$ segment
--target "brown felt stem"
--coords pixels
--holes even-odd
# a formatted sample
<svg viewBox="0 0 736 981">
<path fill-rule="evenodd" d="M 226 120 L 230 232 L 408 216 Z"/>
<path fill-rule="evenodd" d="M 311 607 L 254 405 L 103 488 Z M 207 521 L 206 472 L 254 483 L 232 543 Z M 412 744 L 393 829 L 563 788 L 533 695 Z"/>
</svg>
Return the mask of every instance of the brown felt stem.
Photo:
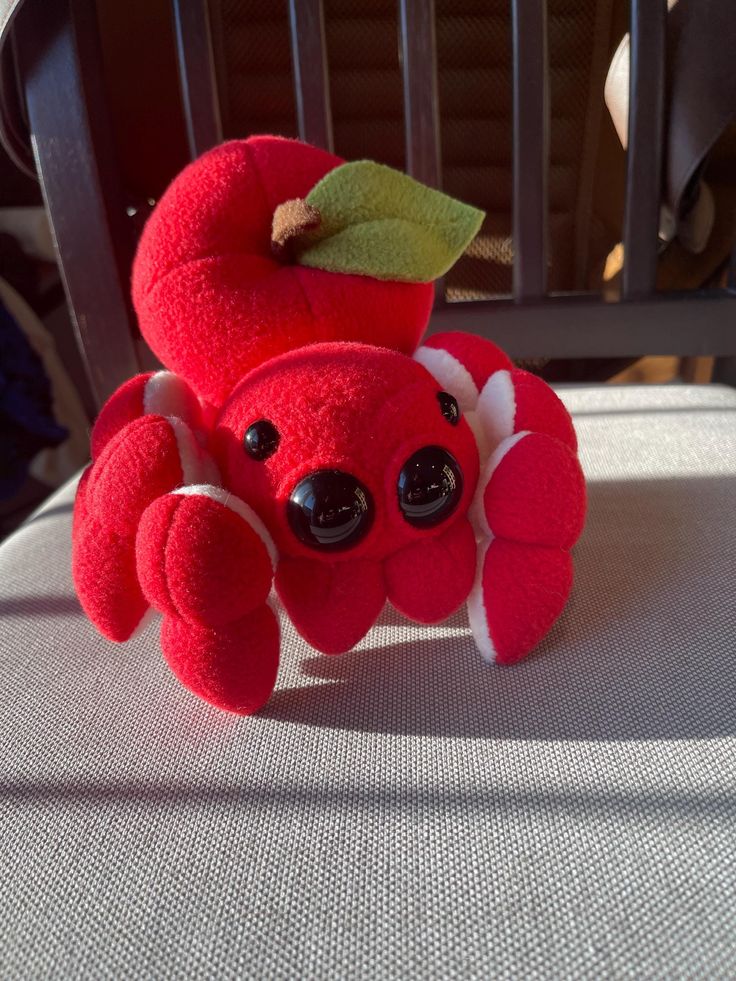
<svg viewBox="0 0 736 981">
<path fill-rule="evenodd" d="M 281 261 L 292 261 L 294 257 L 294 244 L 300 235 L 318 228 L 321 223 L 321 216 L 319 210 L 302 199 L 293 199 L 282 203 L 275 209 L 272 222 L 271 247 L 273 254 Z"/>
</svg>

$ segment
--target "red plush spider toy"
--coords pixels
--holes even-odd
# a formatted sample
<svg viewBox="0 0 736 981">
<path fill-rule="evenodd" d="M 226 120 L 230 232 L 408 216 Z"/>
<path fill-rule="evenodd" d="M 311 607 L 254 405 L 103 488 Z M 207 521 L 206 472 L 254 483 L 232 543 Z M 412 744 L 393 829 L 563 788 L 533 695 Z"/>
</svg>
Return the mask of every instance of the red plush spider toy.
<svg viewBox="0 0 736 981">
<path fill-rule="evenodd" d="M 573 580 L 570 550 L 583 528 L 585 493 L 571 418 L 551 389 L 538 378 L 518 369 L 490 342 L 466 334 L 435 335 L 416 351 L 432 305 L 432 279 L 444 273 L 477 230 L 481 214 L 376 163 L 351 164 L 295 141 L 262 137 L 223 145 L 184 170 L 160 201 L 143 234 L 134 269 L 134 298 L 144 336 L 170 370 L 136 377 L 119 389 L 102 410 L 92 433 L 92 463 L 81 480 L 75 505 L 73 569 L 77 593 L 90 619 L 105 636 L 121 642 L 133 635 L 150 606 L 164 614 L 160 641 L 169 666 L 189 689 L 219 707 L 248 715 L 264 705 L 274 687 L 279 659 L 279 624 L 269 599 L 273 588 L 299 634 L 328 655 L 348 651 L 366 634 L 387 600 L 404 615 L 423 624 L 441 621 L 467 602 L 471 628 L 484 659 L 509 664 L 532 650 L 563 609 Z"/>
</svg>

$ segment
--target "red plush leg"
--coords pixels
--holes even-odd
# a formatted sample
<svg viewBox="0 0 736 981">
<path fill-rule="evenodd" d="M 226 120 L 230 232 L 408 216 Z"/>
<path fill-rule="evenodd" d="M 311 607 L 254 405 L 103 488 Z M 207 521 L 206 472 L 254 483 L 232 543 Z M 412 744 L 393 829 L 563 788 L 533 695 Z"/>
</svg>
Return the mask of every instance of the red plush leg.
<svg viewBox="0 0 736 981">
<path fill-rule="evenodd" d="M 498 370 L 512 370 L 513 364 L 504 352 L 491 342 L 479 336 L 462 332 L 446 332 L 430 336 L 416 354 L 418 360 L 423 360 L 419 351 L 439 352 L 445 355 L 444 360 L 433 356 L 430 361 L 440 369 L 443 360 L 446 365 L 445 370 L 455 373 L 459 364 L 469 375 L 477 392 L 481 390 L 489 377 Z"/>
<path fill-rule="evenodd" d="M 269 605 L 263 604 L 241 618 L 215 629 L 188 622 L 176 617 L 165 617 L 161 633 L 162 650 L 171 670 L 187 689 L 216 707 L 245 715 L 253 714 L 267 702 L 275 684 L 279 660 L 279 623 Z"/>
<path fill-rule="evenodd" d="M 484 659 L 491 663 L 513 663 L 528 654 L 543 638 L 562 612 L 571 588 L 573 575 L 572 562 L 569 553 L 563 550 L 522 544 L 496 539 L 481 548 L 476 581 L 468 602 L 469 620 L 475 640 Z"/>
<path fill-rule="evenodd" d="M 246 715 L 256 711 L 267 701 L 275 682 L 279 656 L 279 626 L 267 602 L 273 577 L 275 551 L 264 525 L 251 509 L 229 492 L 209 485 L 195 485 L 156 499 L 147 509 L 140 522 L 136 545 L 138 576 L 147 601 L 166 615 L 162 629 L 162 650 L 172 670 L 187 688 L 215 706 Z"/>
<path fill-rule="evenodd" d="M 139 588 L 136 575 L 133 541 L 116 535 L 95 518 L 78 524 L 74 534 L 72 554 L 72 569 L 75 588 L 82 607 L 90 620 L 101 633 L 110 640 L 121 642 L 129 639 L 140 623 L 148 607 Z"/>
<path fill-rule="evenodd" d="M 135 420 L 113 437 L 87 473 L 80 488 L 75 515 L 72 555 L 72 568 L 75 587 L 84 610 L 100 632 L 112 640 L 121 641 L 128 639 L 139 623 L 148 606 L 138 585 L 135 566 L 135 537 L 140 516 L 153 500 L 191 479 L 200 479 L 208 464 L 186 425 L 151 415 Z"/>
<path fill-rule="evenodd" d="M 139 526 L 136 545 L 138 578 L 145 596 L 150 605 L 168 615 L 179 617 L 189 622 L 215 628 L 240 618 L 265 602 L 270 591 L 274 568 L 272 543 L 263 525 L 248 506 L 221 489 L 205 485 L 198 485 L 158 498 L 146 509 Z"/>
<path fill-rule="evenodd" d="M 466 519 L 455 522 L 445 533 L 418 542 L 404 548 L 385 561 L 384 572 L 389 600 L 396 609 L 410 619 L 422 623 L 437 623 L 447 618 L 466 600 L 472 586 L 475 573 L 476 545 L 473 529 Z"/>
<path fill-rule="evenodd" d="M 93 460 L 97 460 L 105 447 L 113 437 L 129 423 L 146 414 L 154 414 L 167 417 L 172 416 L 180 419 L 195 431 L 202 429 L 202 419 L 199 403 L 188 385 L 176 375 L 166 370 L 138 375 L 124 383 L 108 400 L 98 416 L 91 433 L 91 454 Z"/>
<path fill-rule="evenodd" d="M 585 486 L 581 467 L 575 455 L 554 437 L 536 433 L 514 435 L 502 441 L 491 456 L 481 477 L 476 504 L 481 513 L 476 515 L 480 529 L 485 534 L 531 544 L 570 548 L 581 534 L 585 516 Z"/>
<path fill-rule="evenodd" d="M 281 559 L 276 576 L 276 589 L 298 633 L 318 650 L 327 654 L 339 654 L 351 649 L 367 633 L 383 607 L 386 597 L 386 590 L 381 565 L 378 561 L 366 560 L 344 561 L 332 563 L 304 558 Z"/>
<path fill-rule="evenodd" d="M 477 406 L 477 414 L 491 446 L 495 446 L 502 439 L 522 431 L 538 432 L 553 436 L 575 453 L 577 449 L 577 440 L 570 414 L 550 386 L 537 376 L 521 370 L 498 371 L 487 381 L 480 394 Z"/>
</svg>

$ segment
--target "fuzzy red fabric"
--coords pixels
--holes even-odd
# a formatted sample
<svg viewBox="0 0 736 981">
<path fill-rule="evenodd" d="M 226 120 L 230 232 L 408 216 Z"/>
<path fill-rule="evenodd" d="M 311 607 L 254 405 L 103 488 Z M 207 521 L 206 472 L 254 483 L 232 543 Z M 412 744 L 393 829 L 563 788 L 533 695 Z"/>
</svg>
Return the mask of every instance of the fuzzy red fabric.
<svg viewBox="0 0 736 981">
<path fill-rule="evenodd" d="M 219 406 L 246 372 L 282 352 L 310 343 L 334 339 L 363 341 L 412 353 L 427 325 L 433 298 L 433 285 L 387 282 L 361 276 L 335 274 L 276 261 L 271 251 L 271 225 L 275 208 L 288 199 L 305 197 L 314 185 L 343 160 L 324 151 L 293 140 L 263 136 L 227 143 L 210 151 L 186 168 L 173 182 L 158 203 L 143 232 L 133 268 L 133 298 L 142 333 L 162 362 L 189 382 L 200 398 Z"/>
<path fill-rule="evenodd" d="M 453 518 L 468 508 L 478 476 L 478 452 L 472 432 L 464 420 L 453 426 L 442 414 L 438 397 L 439 386 L 421 365 L 393 351 L 362 344 L 327 343 L 288 353 L 256 369 L 238 386 L 220 413 L 213 441 L 213 450 L 225 485 L 255 509 L 266 524 L 281 554 L 314 558 L 314 552 L 295 538 L 285 519 L 287 501 L 299 479 L 316 470 L 330 468 L 351 473 L 368 488 L 375 504 L 375 520 L 370 534 L 348 553 L 350 558 L 384 558 L 390 552 L 443 531 L 442 525 L 422 532 L 408 524 L 399 509 L 396 487 L 400 468 L 418 448 L 435 445 L 447 449 L 459 463 L 464 479 L 464 491 Z M 243 437 L 250 424 L 262 419 L 269 419 L 281 436 L 277 451 L 265 461 L 254 461 L 243 451 Z M 342 553 L 337 553 L 334 560 L 342 562 Z"/>
<path fill-rule="evenodd" d="M 300 635 L 319 651 L 326 654 L 341 654 L 353 648 L 373 625 L 385 602 L 386 592 L 381 562 L 370 559 L 332 562 L 311 558 L 281 558 L 276 575 L 276 586 L 279 597 Z"/>
<path fill-rule="evenodd" d="M 72 571 L 77 594 L 88 617 L 107 638 L 119 641 L 128 639 L 139 623 L 148 606 L 138 583 L 135 564 L 135 537 L 141 515 L 152 502 L 184 481 L 176 435 L 169 421 L 159 416 L 146 416 L 129 423 L 107 443 L 77 494 L 72 555 Z"/>
<path fill-rule="evenodd" d="M 105 447 L 115 435 L 129 423 L 141 417 L 144 413 L 144 400 L 145 386 L 155 373 L 149 372 L 130 379 L 118 388 L 108 400 L 100 411 L 90 434 L 91 453 L 92 461 L 97 460 Z"/>
<path fill-rule="evenodd" d="M 179 418 L 195 431 L 201 431 L 204 426 L 201 409 L 196 397 L 183 380 L 170 372 L 162 371 L 141 374 L 127 381 L 116 390 L 101 409 L 91 432 L 91 455 L 93 460 L 97 459 L 106 445 L 124 426 L 146 414 L 154 414 Z"/>
<path fill-rule="evenodd" d="M 165 617 L 161 628 L 161 645 L 166 660 L 176 677 L 191 691 L 216 707 L 240 714 L 249 715 L 259 710 L 268 700 L 275 684 L 278 669 L 280 635 L 277 617 L 268 605 L 261 605 L 241 618 L 215 629 L 187 622 L 177 617 Z"/>
<path fill-rule="evenodd" d="M 86 500 L 86 487 L 93 468 L 89 467 L 85 472 L 78 487 L 75 501 L 72 543 L 72 572 L 75 589 L 81 605 L 88 618 L 106 638 L 119 642 L 127 640 L 133 633 L 146 612 L 147 604 L 141 592 L 136 576 L 134 551 L 129 537 L 117 535 L 107 527 L 103 518 L 90 513 Z"/>
<path fill-rule="evenodd" d="M 557 395 L 544 380 L 526 371 L 517 369 L 509 373 L 514 390 L 515 405 L 514 432 L 527 431 L 542 433 L 555 437 L 573 452 L 577 452 L 577 440 L 572 420 L 570 415 Z"/>
<path fill-rule="evenodd" d="M 422 623 L 438 623 L 453 614 L 467 598 L 473 584 L 476 558 L 476 544 L 473 529 L 467 520 L 462 519 L 453 523 L 443 534 L 406 546 L 389 557 L 384 565 L 388 598 L 395 608 L 410 619 Z"/>
<path fill-rule="evenodd" d="M 204 486 L 191 493 L 168 494 L 155 500 L 142 516 L 136 541 L 137 573 L 145 597 L 152 606 L 165 614 L 162 630 L 162 650 L 173 671 L 188 688 L 216 706 L 246 715 L 258 710 L 268 698 L 275 682 L 279 656 L 279 629 L 277 619 L 267 603 L 273 577 L 272 562 L 260 533 L 233 507 L 207 495 L 215 489 Z"/>
<path fill-rule="evenodd" d="M 531 651 L 549 631 L 564 609 L 572 584 L 572 558 L 565 550 L 524 544 L 497 539 L 490 543 L 483 562 L 481 580 L 482 597 L 485 609 L 489 633 L 495 652 L 495 663 L 509 664 L 519 660 Z"/>
<path fill-rule="evenodd" d="M 169 494 L 154 501 L 143 514 L 138 531 L 136 547 L 138 579 L 148 603 L 165 614 L 180 617 L 189 622 L 215 628 L 238 619 L 266 601 L 271 588 L 273 569 L 266 547 L 256 531 L 235 511 L 204 495 Z"/>
<path fill-rule="evenodd" d="M 483 504 L 488 525 L 493 535 L 531 544 L 571 548 L 581 533 L 585 516 L 585 485 L 581 467 L 575 455 L 564 445 L 552 437 L 538 433 L 531 433 L 520 437 L 516 436 L 501 444 L 498 451 L 503 451 L 506 443 L 513 443 L 493 471 L 483 493 Z"/>
<path fill-rule="evenodd" d="M 479 336 L 463 332 L 444 332 L 432 335 L 424 341 L 424 346 L 446 351 L 464 366 L 470 374 L 479 392 L 490 375 L 499 370 L 513 370 L 513 363 L 503 351 L 491 342 Z"/>
<path fill-rule="evenodd" d="M 482 560 L 469 602 L 470 624 L 483 657 L 498 663 L 513 663 L 528 654 L 549 630 L 564 608 L 572 583 L 572 562 L 569 552 L 583 529 L 586 505 L 585 485 L 582 470 L 570 442 L 571 423 L 564 407 L 542 382 L 522 372 L 499 372 L 503 377 L 496 393 L 499 401 L 486 403 L 485 412 L 496 406 L 514 430 L 520 424 L 518 408 L 522 406 L 522 422 L 540 427 L 540 432 L 518 431 L 500 440 L 485 466 L 474 506 L 478 527 L 485 537 L 480 544 Z M 560 432 L 565 442 L 544 431 Z"/>
<path fill-rule="evenodd" d="M 263 518 L 282 557 L 276 579 L 277 590 L 297 630 L 318 649 L 332 653 L 352 647 L 368 630 L 389 593 L 379 565 L 399 550 L 431 541 L 442 534 L 467 511 L 478 476 L 478 455 L 474 437 L 463 419 L 455 426 L 443 416 L 438 398 L 439 386 L 421 365 L 393 351 L 357 344 L 318 344 L 273 360 L 247 376 L 222 409 L 215 434 L 214 449 L 225 483 Z M 321 556 L 297 539 L 286 519 L 289 496 L 302 478 L 324 467 L 353 475 L 369 490 L 375 510 L 372 528 L 365 538 L 347 551 Z M 455 511 L 436 527 L 420 529 L 409 524 L 398 507 L 397 482 L 401 468 L 416 450 L 435 445 L 450 452 L 463 474 L 463 491 Z M 399 588 L 395 572 L 388 578 L 399 608 L 416 608 L 422 620 L 438 620 L 461 603 L 469 591 L 474 563 L 455 576 L 437 575 L 432 563 L 415 561 L 412 599 L 407 585 Z M 272 422 L 280 436 L 277 452 L 264 461 L 254 461 L 243 451 L 243 436 L 250 425 L 263 418 Z M 433 556 L 443 555 L 439 546 Z"/>
</svg>

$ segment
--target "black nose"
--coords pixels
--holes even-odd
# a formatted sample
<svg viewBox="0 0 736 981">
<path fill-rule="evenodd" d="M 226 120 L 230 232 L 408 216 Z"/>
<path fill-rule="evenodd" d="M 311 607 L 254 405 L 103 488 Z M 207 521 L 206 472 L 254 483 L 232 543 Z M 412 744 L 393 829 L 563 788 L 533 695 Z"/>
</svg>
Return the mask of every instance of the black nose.
<svg viewBox="0 0 736 981">
<path fill-rule="evenodd" d="M 450 453 L 440 447 L 428 446 L 419 450 L 410 457 L 400 471 L 397 487 L 399 505 L 406 521 L 418 528 L 432 527 L 447 518 L 455 509 L 462 495 L 463 484 L 462 473 L 458 463 Z"/>
<path fill-rule="evenodd" d="M 337 470 L 318 470 L 301 479 L 292 492 L 287 507 L 288 520 L 292 530 L 300 541 L 313 548 L 326 551 L 345 550 L 361 541 L 371 528 L 374 518 L 374 504 L 369 491 L 359 480 L 350 474 Z"/>
</svg>

